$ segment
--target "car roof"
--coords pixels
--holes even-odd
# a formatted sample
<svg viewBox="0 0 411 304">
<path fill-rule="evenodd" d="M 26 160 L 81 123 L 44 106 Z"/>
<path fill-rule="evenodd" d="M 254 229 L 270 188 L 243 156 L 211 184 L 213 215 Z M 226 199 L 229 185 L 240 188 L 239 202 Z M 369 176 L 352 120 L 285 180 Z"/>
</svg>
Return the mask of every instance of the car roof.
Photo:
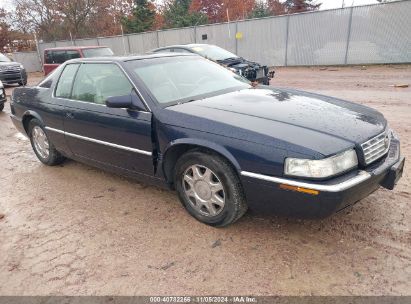
<svg viewBox="0 0 411 304">
<path fill-rule="evenodd" d="M 190 57 L 195 56 L 199 56 L 195 54 L 184 54 L 174 53 L 176 54 L 170 53 L 171 54 L 165 53 L 154 53 L 152 54 L 137 55 L 121 56 L 102 57 L 80 58 L 74 59 L 67 61 L 67 63 L 86 62 L 100 62 L 104 61 L 111 62 L 124 62 L 136 60 L 142 60 L 159 58 L 170 57 Z"/>
<path fill-rule="evenodd" d="M 161 47 L 154 50 L 154 51 L 163 49 L 176 48 L 191 48 L 205 46 L 216 46 L 212 44 L 197 44 L 193 43 L 195 44 L 189 44 L 173 45 Z"/>
<path fill-rule="evenodd" d="M 59 47 L 51 48 L 47 48 L 43 51 L 58 50 L 77 50 L 82 49 L 80 50 L 87 49 L 91 49 L 104 48 L 108 48 L 108 46 L 68 46 L 64 47 Z"/>
</svg>

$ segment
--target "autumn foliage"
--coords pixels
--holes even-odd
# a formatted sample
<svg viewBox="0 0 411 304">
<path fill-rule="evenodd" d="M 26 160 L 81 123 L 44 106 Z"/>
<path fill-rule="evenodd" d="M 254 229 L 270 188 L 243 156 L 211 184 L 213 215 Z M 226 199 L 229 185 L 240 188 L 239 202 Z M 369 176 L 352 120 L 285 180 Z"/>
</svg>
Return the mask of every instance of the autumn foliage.
<svg viewBox="0 0 411 304">
<path fill-rule="evenodd" d="M 127 33 L 131 33 L 168 28 L 201 25 L 200 24 L 214 23 L 240 20 L 249 18 L 262 17 L 314 10 L 319 8 L 317 1 L 311 0 L 165 0 L 161 1 L 149 0 L 14 0 L 14 10 L 10 12 L 3 11 L 0 49 L 4 46 L 11 33 L 32 36 L 35 32 L 39 38 L 45 41 L 75 39 L 89 37 L 118 35 L 122 33 L 122 29 Z"/>
</svg>

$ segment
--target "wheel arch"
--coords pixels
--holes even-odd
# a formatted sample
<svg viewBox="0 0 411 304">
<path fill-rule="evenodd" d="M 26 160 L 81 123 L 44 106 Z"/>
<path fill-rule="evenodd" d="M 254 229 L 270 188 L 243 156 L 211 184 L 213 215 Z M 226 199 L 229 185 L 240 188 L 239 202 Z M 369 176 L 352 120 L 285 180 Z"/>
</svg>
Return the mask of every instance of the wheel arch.
<svg viewBox="0 0 411 304">
<path fill-rule="evenodd" d="M 39 114 L 33 111 L 29 110 L 27 110 L 22 116 L 22 121 L 24 129 L 27 135 L 28 135 L 28 129 L 29 123 L 33 118 L 38 119 L 44 126 L 44 123 L 42 119 Z"/>
<path fill-rule="evenodd" d="M 163 173 L 166 180 L 170 185 L 173 184 L 174 170 L 174 165 L 177 161 L 179 157 L 191 150 L 200 149 L 200 150 L 209 151 L 210 153 L 214 153 L 222 157 L 230 163 L 237 172 L 238 174 L 242 171 L 240 165 L 234 156 L 224 147 L 215 143 L 204 140 L 187 138 L 174 141 L 167 146 L 163 155 L 163 159 L 162 166 Z"/>
</svg>

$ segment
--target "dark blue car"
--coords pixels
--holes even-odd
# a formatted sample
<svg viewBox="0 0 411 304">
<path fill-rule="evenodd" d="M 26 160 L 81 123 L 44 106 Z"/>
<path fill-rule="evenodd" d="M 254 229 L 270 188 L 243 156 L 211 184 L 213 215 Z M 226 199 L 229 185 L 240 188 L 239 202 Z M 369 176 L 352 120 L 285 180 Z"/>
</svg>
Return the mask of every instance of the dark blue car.
<svg viewBox="0 0 411 304">
<path fill-rule="evenodd" d="M 33 149 L 40 161 L 47 165 L 56 165 L 69 158 L 136 178 L 145 182 L 176 189 L 183 204 L 190 214 L 204 223 L 215 226 L 225 226 L 239 219 L 248 209 L 302 217 L 324 217 L 355 203 L 380 187 L 392 189 L 402 174 L 404 161 L 400 154 L 400 142 L 381 113 L 357 104 L 325 96 L 293 90 L 251 85 L 246 79 L 210 61 L 195 55 L 171 54 L 155 54 L 139 57 L 78 59 L 67 62 L 35 87 L 15 88 L 11 103 L 11 117 L 16 127 L 30 138 Z"/>
</svg>

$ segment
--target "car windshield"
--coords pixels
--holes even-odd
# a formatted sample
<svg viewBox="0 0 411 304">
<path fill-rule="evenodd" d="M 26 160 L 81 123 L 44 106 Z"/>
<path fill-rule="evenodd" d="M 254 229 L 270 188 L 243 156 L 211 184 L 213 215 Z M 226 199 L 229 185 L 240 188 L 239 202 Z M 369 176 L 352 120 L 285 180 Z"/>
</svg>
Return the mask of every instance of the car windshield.
<svg viewBox="0 0 411 304">
<path fill-rule="evenodd" d="M 163 106 L 168 106 L 214 96 L 238 90 L 251 88 L 252 86 L 248 80 L 238 75 L 215 63 L 197 56 L 180 56 L 178 57 L 168 57 L 129 61 L 132 70 L 135 74 L 145 85 L 158 102 Z"/>
<path fill-rule="evenodd" d="M 238 56 L 228 51 L 217 46 L 211 45 L 201 45 L 197 46 L 191 47 L 192 50 L 202 56 L 215 61 L 225 60 L 229 58 L 238 58 Z"/>
<path fill-rule="evenodd" d="M 82 51 L 85 57 L 89 58 L 90 57 L 103 57 L 112 56 L 114 55 L 113 51 L 109 48 L 92 48 L 90 49 L 83 49 Z"/>
<path fill-rule="evenodd" d="M 0 62 L 11 62 L 11 60 L 6 56 L 2 54 L 0 54 Z"/>
</svg>

